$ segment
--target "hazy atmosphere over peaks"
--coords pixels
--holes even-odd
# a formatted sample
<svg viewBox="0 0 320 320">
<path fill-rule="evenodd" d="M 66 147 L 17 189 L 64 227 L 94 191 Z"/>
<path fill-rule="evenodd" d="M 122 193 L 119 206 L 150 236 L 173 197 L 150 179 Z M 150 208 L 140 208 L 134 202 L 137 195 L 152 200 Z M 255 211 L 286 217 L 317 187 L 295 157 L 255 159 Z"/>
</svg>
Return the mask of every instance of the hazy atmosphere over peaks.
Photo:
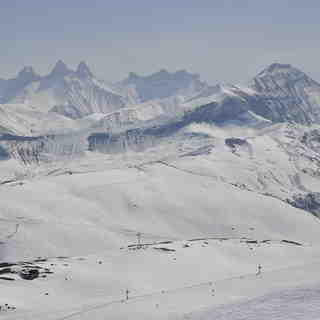
<svg viewBox="0 0 320 320">
<path fill-rule="evenodd" d="M 319 1 L 283 0 L 136 0 L 0 0 L 0 254 L 0 320 L 7 320 L 213 320 L 299 320 L 320 319 L 319 289 L 320 246 L 320 82 Z"/>
<path fill-rule="evenodd" d="M 184 69 L 201 74 L 203 79 L 213 84 L 217 82 L 243 82 L 255 75 L 264 67 L 272 62 L 290 63 L 307 72 L 316 80 L 320 80 L 318 28 L 320 5 L 319 1 L 309 0 L 307 4 L 300 0 L 281 0 L 261 1 L 251 0 L 237 1 L 195 0 L 157 1 L 143 0 L 135 1 L 71 0 L 67 1 L 57 0 L 53 2 L 36 0 L 22 1 L 1 1 L 0 10 L 1 27 L 0 31 L 1 45 L 1 77 L 12 78 L 25 65 L 32 65 L 39 74 L 47 74 L 59 58 L 75 69 L 78 61 L 85 60 L 92 68 L 93 73 L 105 80 L 117 81 L 126 77 L 129 72 L 148 74 L 164 68 L 173 71 Z"/>
</svg>

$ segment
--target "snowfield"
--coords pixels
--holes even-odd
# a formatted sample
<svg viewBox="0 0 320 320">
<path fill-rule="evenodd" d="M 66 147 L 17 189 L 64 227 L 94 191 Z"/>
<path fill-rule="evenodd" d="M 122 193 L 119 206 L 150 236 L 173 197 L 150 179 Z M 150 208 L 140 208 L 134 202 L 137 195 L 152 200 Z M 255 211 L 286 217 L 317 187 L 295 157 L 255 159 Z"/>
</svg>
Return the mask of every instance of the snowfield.
<svg viewBox="0 0 320 320">
<path fill-rule="evenodd" d="M 293 207 L 281 199 L 280 187 L 286 196 L 297 186 L 288 177 L 297 170 L 296 165 L 288 166 L 288 155 L 271 136 L 287 130 L 281 126 L 262 134 L 232 131 L 250 142 L 234 150 L 225 144 L 226 130 L 198 126 L 192 131 L 213 130 L 212 147 L 199 149 L 192 139 L 181 146 L 181 153 L 170 153 L 164 158 L 162 150 L 171 151 L 167 145 L 157 147 L 144 154 L 142 163 L 139 153 L 112 155 L 92 154 L 50 166 L 46 165 L 27 168 L 12 160 L 3 163 L 1 174 L 3 180 L 10 168 L 17 178 L 12 182 L 1 185 L 1 260 L 9 262 L 30 261 L 41 268 L 51 270 L 46 276 L 30 281 L 21 279 L 17 274 L 9 274 L 15 281 L 0 280 L 3 289 L 0 303 L 16 306 L 16 310 L 3 313 L 2 319 L 209 319 L 268 319 L 304 319 L 301 314 L 307 315 L 309 320 L 317 313 L 316 298 L 316 282 L 319 265 L 319 219 L 307 212 Z M 261 176 L 259 166 L 265 171 L 269 163 L 272 173 L 280 182 L 276 183 L 272 175 Z M 136 248 L 138 231 L 141 233 L 143 248 Z M 256 276 L 258 264 L 262 264 L 262 275 Z M 313 188 L 319 186 L 319 180 L 314 177 Z M 276 196 L 263 195 L 264 191 L 273 192 Z M 172 150 L 177 150 L 176 141 Z M 126 289 L 129 293 L 126 301 Z"/>
<path fill-rule="evenodd" d="M 171 73 L 163 70 L 150 76 L 141 77 L 133 73 L 123 82 L 110 86 L 94 77 L 85 63 L 80 63 L 76 71 L 71 70 L 60 61 L 48 76 L 40 77 L 27 67 L 2 87 L 0 113 L 0 318 L 7 320 L 51 320 L 84 319 L 140 320 L 144 319 L 195 320 L 223 319 L 230 320 L 266 320 L 319 319 L 320 215 L 320 168 L 319 85 L 300 71 L 288 65 L 273 64 L 257 76 L 248 87 L 227 85 L 211 87 L 200 81 L 198 76 L 182 71 Z"/>
</svg>

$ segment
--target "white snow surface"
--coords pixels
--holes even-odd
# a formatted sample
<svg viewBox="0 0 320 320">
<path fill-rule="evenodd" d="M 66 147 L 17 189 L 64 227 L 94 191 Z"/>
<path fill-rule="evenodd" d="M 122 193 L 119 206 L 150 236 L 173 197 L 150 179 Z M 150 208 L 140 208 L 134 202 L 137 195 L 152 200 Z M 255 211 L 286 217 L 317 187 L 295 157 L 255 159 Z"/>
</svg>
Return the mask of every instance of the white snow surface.
<svg viewBox="0 0 320 320">
<path fill-rule="evenodd" d="M 283 319 L 317 319 L 319 308 L 317 301 L 319 283 L 317 279 L 320 261 L 319 219 L 307 212 L 290 206 L 284 199 L 304 188 L 319 191 L 319 178 L 300 171 L 311 163 L 299 153 L 303 151 L 299 140 L 305 129 L 301 126 L 281 124 L 261 129 L 232 126 L 220 127 L 199 124 L 190 126 L 182 133 L 142 153 L 129 152 L 116 155 L 89 153 L 81 157 L 67 158 L 53 163 L 25 166 L 13 159 L 0 162 L 0 181 L 14 180 L 1 185 L 0 212 L 1 230 L 0 259 L 7 262 L 32 261 L 39 256 L 47 260 L 36 263 L 54 273 L 31 281 L 21 279 L 17 274 L 10 274 L 16 281 L 1 280 L 0 305 L 14 305 L 18 309 L 1 313 L 2 319 L 140 319 Z M 225 144 L 225 139 L 231 137 L 246 139 L 246 143 L 233 149 Z M 139 250 L 129 246 L 136 244 L 138 231 L 145 246 Z M 262 275 L 256 275 L 258 264 L 262 265 Z M 184 139 L 184 134 L 195 134 L 195 138 Z M 207 138 L 198 138 L 197 134 L 205 134 Z M 130 290 L 127 301 L 125 290 Z"/>
<path fill-rule="evenodd" d="M 176 95 L 141 103 L 134 88 L 116 88 L 96 79 L 83 62 L 74 73 L 60 61 L 50 75 L 40 78 L 29 68 L 24 69 L 16 81 L 30 77 L 30 82 L 9 93 L 10 103 L 0 106 L 0 133 L 28 136 L 56 134 L 55 139 L 45 141 L 45 148 L 38 161 L 32 161 L 32 151 L 37 150 L 30 142 L 6 141 L 2 143 L 11 153 L 11 159 L 0 159 L 0 263 L 14 263 L 13 273 L 6 273 L 0 264 L 0 307 L 7 303 L 17 309 L 0 310 L 1 319 L 46 320 L 83 319 L 147 319 L 194 320 L 225 319 L 229 320 L 278 319 L 319 319 L 320 221 L 315 215 L 289 205 L 296 195 L 320 192 L 320 155 L 317 131 L 320 127 L 283 123 L 274 124 L 249 110 L 219 126 L 206 123 L 193 123 L 168 136 L 131 140 L 141 144 L 136 149 L 122 140 L 118 143 L 126 146 L 108 154 L 88 151 L 88 135 L 93 132 L 124 131 L 128 128 L 145 128 L 163 124 L 165 119 L 181 119 L 183 113 L 213 102 L 218 111 L 228 97 L 243 99 L 242 94 L 254 97 L 258 92 L 248 87 L 227 85 L 190 87 Z M 300 77 L 301 73 L 288 66 L 274 65 L 257 77 L 260 82 L 267 76 L 271 89 L 275 86 L 273 78 L 284 86 L 288 77 Z M 318 85 L 304 77 L 299 87 L 315 107 L 319 104 Z M 32 281 L 22 279 L 18 273 L 27 263 L 47 269 L 47 273 Z M 70 110 L 79 116 L 73 106 L 77 107 L 81 117 L 76 119 L 67 117 Z M 285 95 L 276 85 L 274 97 Z M 53 107 L 62 108 L 57 111 L 66 115 L 48 111 Z M 137 246 L 137 234 L 141 235 L 142 246 Z M 21 151 L 31 161 L 22 162 Z M 259 263 L 262 267 L 262 274 L 256 274 Z"/>
</svg>

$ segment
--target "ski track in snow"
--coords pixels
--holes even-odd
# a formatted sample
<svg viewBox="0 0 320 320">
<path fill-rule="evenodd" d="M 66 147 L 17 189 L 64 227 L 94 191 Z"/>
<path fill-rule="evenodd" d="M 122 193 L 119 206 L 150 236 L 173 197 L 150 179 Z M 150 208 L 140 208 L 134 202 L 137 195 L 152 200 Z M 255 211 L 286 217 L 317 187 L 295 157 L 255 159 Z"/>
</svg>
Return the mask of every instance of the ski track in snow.
<svg viewBox="0 0 320 320">
<path fill-rule="evenodd" d="M 224 313 L 226 308 L 222 307 L 222 319 L 237 320 L 244 319 L 242 316 L 253 316 L 252 320 L 256 320 L 257 314 L 264 316 L 260 320 L 269 319 L 270 315 L 273 316 L 274 306 L 278 306 L 276 314 L 281 317 L 271 319 L 285 319 L 288 314 L 295 315 L 302 315 L 300 308 L 304 313 L 307 306 L 296 305 L 296 307 L 293 311 L 288 304 L 293 303 L 293 300 L 301 303 L 305 301 L 309 298 L 313 298 L 309 303 L 310 307 L 316 302 L 318 302 L 320 292 L 320 288 L 316 287 L 317 288 L 303 288 L 302 292 L 298 289 L 292 292 L 288 290 L 281 292 L 250 300 L 246 302 L 229 306 L 227 308 L 233 308 L 229 315 Z M 214 288 L 214 286 L 235 280 L 245 280 L 257 278 L 257 282 L 258 280 L 256 273 L 250 273 L 218 280 L 205 282 L 167 290 L 165 289 L 159 292 L 153 292 L 146 294 L 132 296 L 127 302 L 124 299 L 112 300 L 104 304 L 89 307 L 85 310 L 75 312 L 61 318 L 56 318 L 56 320 L 67 320 L 94 310 L 103 309 L 119 303 L 133 303 L 137 300 L 146 299 L 163 295 L 168 295 L 182 291 L 191 290 L 197 288 Z M 319 315 L 320 307 L 320 303 L 316 309 L 312 308 L 311 311 L 313 315 Z M 289 267 L 271 271 L 273 272 L 301 268 L 301 266 L 297 267 Z M 218 317 L 214 319 L 219 319 L 219 309 L 217 314 L 210 314 L 210 316 Z M 260 313 L 261 309 L 265 309 L 265 315 Z M 250 312 L 244 312 L 244 308 L 248 308 Z M 308 292 L 307 296 L 303 293 Z M 244 318 L 250 320 L 252 318 Z M 288 294 L 283 294 L 288 292 Z"/>
<path fill-rule="evenodd" d="M 311 320 L 310 316 L 318 316 L 320 311 L 319 296 L 320 290 L 318 286 L 315 287 L 301 288 L 291 288 L 251 299 L 242 299 L 242 301 L 225 305 L 217 306 L 207 311 L 192 312 L 183 316 L 172 317 L 172 319 L 205 320 L 217 319 L 240 320 L 256 320 L 258 315 L 260 320 L 271 320 L 304 319 L 300 316 L 306 316 L 306 310 L 310 309 L 307 318 Z M 249 273 L 217 280 L 213 280 L 189 285 L 172 289 L 165 289 L 158 291 L 135 295 L 130 296 L 129 300 L 122 298 L 110 298 L 104 303 L 82 306 L 77 310 L 59 310 L 47 312 L 36 313 L 32 312 L 21 316 L 15 316 L 9 315 L 3 319 L 9 320 L 13 319 L 20 320 L 38 319 L 57 320 L 79 319 L 84 320 L 88 319 L 104 319 L 110 311 L 114 312 L 110 308 L 118 306 L 120 308 L 139 303 L 144 302 L 148 304 L 152 304 L 154 299 L 159 299 L 170 296 L 175 299 L 183 299 L 183 295 L 192 290 L 197 289 L 210 292 L 212 288 L 216 290 L 213 297 L 219 296 L 219 291 L 214 288 L 236 281 L 239 286 L 239 282 L 253 281 L 257 282 L 258 287 L 261 280 L 265 275 L 275 275 L 280 272 L 296 270 L 302 269 L 307 266 L 319 265 L 319 261 L 310 264 L 281 268 L 266 272 L 259 276 L 255 273 Z M 100 310 L 103 312 L 96 317 L 92 318 L 91 313 Z M 167 320 L 167 316 L 158 318 Z M 267 284 L 263 282 L 259 286 L 264 286 Z M 55 316 L 60 313 L 65 315 Z"/>
</svg>

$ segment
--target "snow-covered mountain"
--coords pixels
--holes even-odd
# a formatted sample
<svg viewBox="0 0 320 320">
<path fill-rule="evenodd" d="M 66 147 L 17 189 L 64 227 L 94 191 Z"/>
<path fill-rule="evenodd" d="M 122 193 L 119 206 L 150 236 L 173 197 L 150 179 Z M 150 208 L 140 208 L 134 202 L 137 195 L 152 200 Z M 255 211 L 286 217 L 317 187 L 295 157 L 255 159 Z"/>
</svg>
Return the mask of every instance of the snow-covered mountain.
<svg viewBox="0 0 320 320">
<path fill-rule="evenodd" d="M 81 119 L 90 115 L 99 115 L 99 119 L 106 115 L 104 120 L 96 124 L 95 127 L 119 129 L 134 124 L 139 125 L 144 121 L 166 118 L 174 116 L 182 112 L 180 107 L 181 103 L 198 94 L 208 87 L 205 83 L 200 81 L 199 76 L 182 71 L 171 73 L 163 70 L 150 76 L 142 77 L 132 74 L 126 80 L 116 84 L 109 84 L 96 78 L 85 62 L 81 62 L 75 71 L 71 70 L 60 59 L 48 75 L 42 76 L 36 74 L 32 67 L 25 67 L 14 79 L 0 80 L 0 102 L 3 106 L 3 109 L 10 108 L 10 114 L 6 118 L 15 118 L 12 123 L 7 123 L 8 131 L 15 127 L 17 120 L 24 117 L 19 114 L 13 115 L 15 108 L 9 107 L 20 105 L 24 115 L 29 112 L 24 122 L 28 123 L 30 118 L 35 117 L 37 125 L 32 128 L 34 134 L 46 133 L 45 126 L 40 123 L 39 119 L 60 118 L 59 122 L 65 122 L 65 131 L 79 128 L 78 123 L 72 123 L 69 119 Z M 50 132 L 59 127 L 52 121 L 52 125 L 46 129 Z M 14 134 L 21 134 L 21 130 L 17 130 Z M 29 130 L 24 130 L 24 134 L 30 134 Z M 2 132 L 6 132 L 4 124 Z"/>
<path fill-rule="evenodd" d="M 311 302 L 316 304 L 318 293 L 314 283 L 319 267 L 320 238 L 319 234 L 320 200 L 320 132 L 318 96 L 318 84 L 291 66 L 275 64 L 264 70 L 248 86 L 232 85 L 207 86 L 196 76 L 185 72 L 169 73 L 165 71 L 144 78 L 131 74 L 124 84 L 109 85 L 95 78 L 85 63 L 80 63 L 76 71 L 72 71 L 61 61 L 48 76 L 39 76 L 30 68 L 25 68 L 15 79 L 0 81 L 1 100 L 0 115 L 0 279 L 4 294 L 0 299 L 1 315 L 4 319 L 122 319 L 156 319 L 209 318 L 213 314 L 222 320 L 228 306 L 212 308 L 227 302 L 238 315 L 246 311 L 251 319 L 256 319 L 259 312 L 245 309 L 240 299 L 251 297 L 250 305 L 267 301 L 277 305 L 280 288 L 282 301 L 293 303 L 301 290 L 311 295 Z M 24 278 L 32 270 L 38 270 L 38 277 L 31 281 Z M 260 263 L 263 274 L 255 274 Z"/>
<path fill-rule="evenodd" d="M 200 80 L 200 76 L 197 74 L 191 74 L 184 70 L 180 70 L 176 72 L 171 73 L 164 69 L 160 70 L 160 71 L 147 76 L 141 76 L 131 72 L 128 77 L 119 84 L 121 85 L 135 90 L 141 102 L 157 99 L 162 99 L 174 96 L 192 96 L 208 87 L 206 83 Z"/>
<path fill-rule="evenodd" d="M 108 115 L 105 122 L 112 117 L 118 121 L 113 120 L 113 127 L 122 127 L 127 122 L 139 124 L 141 121 L 174 116 L 184 111 L 204 106 L 212 111 L 209 121 L 236 121 L 239 114 L 250 111 L 257 116 L 273 122 L 280 122 L 289 121 L 304 124 L 320 123 L 320 85 L 305 74 L 297 69 L 289 65 L 273 64 L 261 72 L 250 82 L 248 87 L 235 85 L 210 86 L 200 80 L 199 76 L 183 71 L 172 73 L 162 70 L 149 76 L 141 76 L 131 73 L 127 79 L 115 85 L 108 85 L 104 82 L 96 79 L 86 64 L 82 61 L 75 72 L 71 70 L 60 60 L 49 75 L 41 77 L 35 73 L 32 67 L 26 67 L 13 79 L 0 81 L 0 102 L 7 104 L 24 104 L 34 111 L 45 112 L 54 112 L 72 119 L 77 119 L 95 113 Z"/>
<path fill-rule="evenodd" d="M 79 64 L 76 71 L 69 69 L 62 61 L 58 61 L 52 71 L 47 75 L 42 77 L 36 74 L 31 67 L 24 68 L 15 79 L 7 80 L 2 86 L 1 102 L 4 104 L 25 104 L 35 110 L 42 112 L 55 112 L 71 118 L 79 118 L 94 113 L 108 113 L 123 107 L 126 103 L 126 99 L 105 84 L 105 83 L 95 78 L 86 64 L 82 62 Z"/>
<path fill-rule="evenodd" d="M 315 81 L 299 70 L 287 64 L 280 64 L 276 63 L 271 65 L 256 76 L 251 83 L 251 87 L 261 95 L 265 105 L 264 109 L 259 110 L 256 108 L 257 113 L 275 122 L 289 121 L 304 124 L 320 123 L 320 84 Z"/>
<path fill-rule="evenodd" d="M 2 80 L 2 85 L 0 82 L 0 103 L 5 103 L 14 100 L 18 97 L 22 100 L 28 95 L 28 91 L 33 82 L 39 81 L 41 77 L 35 73 L 32 67 L 24 67 L 18 74 L 15 78 L 7 80 Z"/>
<path fill-rule="evenodd" d="M 288 65 L 274 64 L 265 69 L 250 82 L 250 86 L 230 85 L 209 86 L 199 80 L 199 76 L 182 71 L 171 73 L 164 70 L 146 77 L 142 77 L 132 74 L 120 85 L 106 87 L 104 83 L 96 79 L 86 64 L 81 62 L 75 72 L 71 70 L 60 60 L 49 75 L 40 77 L 29 67 L 20 72 L 17 78 L 7 81 L 6 97 L 11 103 L 1 106 L 2 115 L 0 122 L 2 132 L 17 135 L 34 136 L 59 135 L 71 132 L 73 137 L 87 137 L 87 141 L 76 141 L 75 145 L 88 146 L 91 151 L 103 150 L 105 152 L 124 152 L 128 149 L 142 150 L 165 139 L 169 139 L 192 124 L 234 125 L 253 128 L 264 128 L 273 124 L 287 121 L 305 124 L 319 123 L 317 116 L 319 112 L 319 85 L 302 72 Z M 147 101 L 135 104 L 127 100 L 128 96 Z M 134 93 L 126 96 L 125 92 L 130 86 Z M 21 104 L 13 104 L 14 100 Z M 149 92 L 149 97 L 143 92 Z M 56 104 L 59 99 L 61 104 Z"/>
<path fill-rule="evenodd" d="M 307 125 L 320 123 L 320 85 L 301 71 L 287 64 L 280 64 L 276 63 L 269 66 L 250 81 L 249 86 L 237 85 L 218 85 L 213 87 L 209 87 L 198 95 L 193 97 L 182 104 L 185 109 L 194 113 L 198 121 L 222 123 L 223 122 L 237 121 L 251 114 L 249 117 L 276 123 L 281 122 L 293 122 Z"/>
<path fill-rule="evenodd" d="M 4 315 L 4 319 L 62 319 L 66 317 L 84 320 L 91 318 L 102 319 L 106 316 L 117 319 L 150 319 L 156 311 L 158 319 L 170 319 L 169 316 L 180 316 L 223 301 L 235 302 L 245 294 L 250 297 L 290 286 L 314 284 L 319 265 L 320 240 L 319 233 L 319 219 L 308 211 L 315 209 L 316 199 L 313 193 L 320 189 L 319 168 L 318 129 L 295 124 L 274 124 L 264 128 L 253 128 L 233 125 L 216 127 L 210 124 L 193 123 L 162 137 L 160 142 L 138 149 L 139 141 L 133 141 L 133 148 L 105 154 L 83 150 L 83 155 L 79 155 L 71 143 L 54 162 L 47 162 L 42 159 L 47 145 L 40 138 L 29 141 L 5 141 L 14 157 L 0 161 L 0 222 L 0 259 L 8 264 L 2 264 L 0 281 L 5 294 L 3 302 L 18 308 Z M 31 269 L 39 267 L 40 276 L 31 282 L 20 278 L 19 273 L 26 265 Z M 261 279 L 256 276 L 258 263 L 263 266 Z M 138 232 L 141 236 L 142 248 L 136 245 Z M 130 292 L 129 301 L 124 300 L 126 287 Z M 39 163 L 28 160 L 36 157 L 40 151 Z M 68 145 L 60 142 L 55 145 L 61 148 Z M 308 273 L 302 264 L 310 264 Z M 141 318 L 141 309 L 146 314 Z M 77 140 L 68 135 L 71 141 Z"/>
</svg>

